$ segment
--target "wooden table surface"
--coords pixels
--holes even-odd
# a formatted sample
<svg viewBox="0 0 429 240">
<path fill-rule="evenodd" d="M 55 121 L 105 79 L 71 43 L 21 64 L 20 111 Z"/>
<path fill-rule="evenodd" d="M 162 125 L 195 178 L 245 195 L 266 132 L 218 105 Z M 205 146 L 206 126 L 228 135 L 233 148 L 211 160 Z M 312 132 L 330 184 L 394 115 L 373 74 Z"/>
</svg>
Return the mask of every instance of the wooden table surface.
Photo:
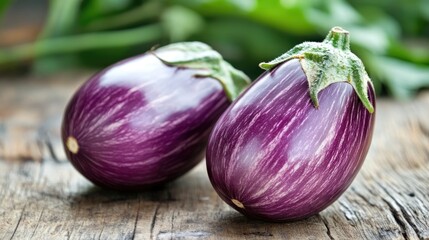
<svg viewBox="0 0 429 240">
<path fill-rule="evenodd" d="M 123 193 L 103 190 L 95 187 L 78 173 L 65 158 L 59 138 L 59 127 L 64 106 L 71 95 L 84 79 L 80 74 L 69 74 L 50 78 L 2 79 L 0 85 L 0 239 L 240 239 L 429 239 L 429 93 L 421 93 L 416 100 L 401 103 L 383 99 L 379 101 L 374 139 L 367 159 L 359 175 L 347 192 L 331 206 L 318 215 L 302 221 L 289 223 L 268 223 L 247 219 L 222 202 L 210 185 L 203 162 L 185 176 L 153 192 Z"/>
</svg>

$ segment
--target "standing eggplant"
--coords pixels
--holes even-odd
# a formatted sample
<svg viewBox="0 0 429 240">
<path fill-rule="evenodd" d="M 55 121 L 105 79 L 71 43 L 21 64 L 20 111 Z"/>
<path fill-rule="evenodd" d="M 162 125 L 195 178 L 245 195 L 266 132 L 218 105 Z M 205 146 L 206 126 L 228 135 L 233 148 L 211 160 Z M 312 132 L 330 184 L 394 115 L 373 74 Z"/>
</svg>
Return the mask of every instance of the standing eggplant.
<svg viewBox="0 0 429 240">
<path fill-rule="evenodd" d="M 317 214 L 337 199 L 349 186 L 357 174 L 365 158 L 371 143 L 375 116 L 375 96 L 373 86 L 360 59 L 349 50 L 349 32 L 335 26 L 322 43 L 308 42 L 298 45 L 280 57 L 268 63 L 260 63 L 261 67 L 267 70 L 226 110 L 215 125 L 210 136 L 206 157 L 209 177 L 213 186 L 223 200 L 237 210 L 247 216 L 270 221 L 287 221 L 301 219 Z"/>
<path fill-rule="evenodd" d="M 95 184 L 103 187 L 121 190 L 148 188 L 172 180 L 182 175 L 196 165 L 203 157 L 210 130 L 220 115 L 249 83 L 248 77 L 228 64 L 218 53 L 205 44 L 197 42 L 172 44 L 156 50 L 120 62 L 111 66 L 92 77 L 74 94 L 65 111 L 62 128 L 62 138 L 67 157 L 78 171 Z"/>
</svg>

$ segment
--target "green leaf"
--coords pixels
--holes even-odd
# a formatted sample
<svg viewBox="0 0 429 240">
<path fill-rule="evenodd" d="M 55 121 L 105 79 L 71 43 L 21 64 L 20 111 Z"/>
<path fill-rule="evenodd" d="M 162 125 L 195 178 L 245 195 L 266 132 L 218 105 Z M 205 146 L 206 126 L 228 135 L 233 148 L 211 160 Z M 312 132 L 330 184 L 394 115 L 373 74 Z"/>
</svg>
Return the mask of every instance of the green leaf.
<svg viewBox="0 0 429 240">
<path fill-rule="evenodd" d="M 145 3 L 126 11 L 120 12 L 114 15 L 98 18 L 89 22 L 89 23 L 82 27 L 83 30 L 88 31 L 97 31 L 109 29 L 113 29 L 122 27 L 126 27 L 132 24 L 134 24 L 151 19 L 155 19 L 159 17 L 159 13 L 161 12 L 162 8 L 162 3 L 159 1 L 149 1 Z"/>
<path fill-rule="evenodd" d="M 352 7 L 348 3 L 341 1 L 329 0 L 331 1 L 320 1 L 315 4 L 310 8 L 307 9 L 304 13 L 307 19 L 315 26 L 321 27 L 323 31 L 324 31 L 339 23 L 343 26 L 347 26 L 354 25 L 362 21 L 362 16 Z"/>
<path fill-rule="evenodd" d="M 75 25 L 79 12 L 79 8 L 82 0 L 69 0 L 65 1 L 61 0 L 50 0 L 48 15 L 46 25 L 45 23 L 44 28 L 39 36 L 39 41 L 43 39 L 56 38 L 61 36 L 65 36 L 69 35 L 73 32 Z M 59 56 L 51 57 L 37 58 L 35 63 L 33 65 L 33 71 L 37 73 L 47 73 L 62 69 L 64 65 L 69 65 L 69 63 L 75 61 L 74 57 L 70 55 L 58 57 Z"/>
<path fill-rule="evenodd" d="M 367 60 L 370 64 L 368 65 L 371 73 L 386 84 L 391 94 L 399 98 L 408 98 L 412 96 L 415 92 L 421 88 L 429 86 L 429 66 L 417 65 L 410 62 L 404 61 L 389 57 L 379 56 L 375 56 L 371 55 Z"/>
<path fill-rule="evenodd" d="M 91 33 L 65 37 L 60 37 L 52 39 L 47 39 L 34 43 L 27 44 L 11 48 L 0 50 L 0 66 L 14 63 L 39 57 L 50 56 L 56 54 L 67 54 L 81 51 L 99 49 L 107 49 L 115 47 L 130 46 L 139 44 L 152 42 L 160 38 L 162 34 L 161 26 L 154 24 L 128 30 L 124 30 L 111 32 Z"/>
<path fill-rule="evenodd" d="M 420 1 L 420 4 L 419 8 L 422 16 L 428 21 L 429 21 L 429 1 Z"/>
<path fill-rule="evenodd" d="M 10 5 L 13 0 L 4 0 L 0 1 L 0 22 L 2 19 L 2 17 L 4 13 L 7 9 L 9 5 Z"/>
<path fill-rule="evenodd" d="M 324 31 L 329 29 L 339 23 L 353 35 L 352 43 L 376 53 L 386 53 L 390 43 L 388 31 L 394 31 L 386 28 L 385 25 L 379 25 L 372 22 L 369 24 L 365 24 L 366 19 L 366 15 L 364 16 L 345 1 L 333 0 L 331 1 L 321 1 L 318 7 L 311 8 L 305 13 L 311 23 Z"/>
<path fill-rule="evenodd" d="M 61 0 L 50 0 L 49 10 L 48 14 L 47 21 L 42 32 L 40 36 L 42 38 L 47 38 L 59 36 L 63 36 L 71 33 L 75 25 L 76 20 L 79 13 L 79 7 L 82 0 L 69 0 L 65 1 Z"/>
<path fill-rule="evenodd" d="M 317 1 L 313 0 L 302 1 L 290 0 L 207 0 L 203 1 L 183 0 L 175 0 L 171 2 L 178 4 L 183 4 L 208 17 L 225 16 L 232 16 L 247 19 L 261 23 L 274 28 L 298 34 L 311 34 L 314 30 L 314 26 L 308 20 L 305 14 L 306 9 Z"/>
<path fill-rule="evenodd" d="M 125 10 L 131 7 L 133 1 L 131 0 L 88 0 L 87 3 L 83 7 L 80 17 L 83 22 L 86 23 L 101 17 L 105 17 L 110 15 L 113 13 L 117 13 Z"/>
<path fill-rule="evenodd" d="M 162 15 L 161 18 L 163 25 L 167 31 L 171 41 L 174 42 L 178 41 L 182 41 L 186 39 L 190 36 L 201 30 L 204 26 L 204 22 L 202 18 L 195 12 L 187 8 L 178 5 L 169 7 Z"/>
<path fill-rule="evenodd" d="M 393 57 L 417 64 L 424 64 L 429 65 L 429 41 L 423 38 L 419 39 L 414 39 L 406 40 L 401 42 L 397 41 L 392 41 L 389 51 L 389 56 Z"/>
</svg>

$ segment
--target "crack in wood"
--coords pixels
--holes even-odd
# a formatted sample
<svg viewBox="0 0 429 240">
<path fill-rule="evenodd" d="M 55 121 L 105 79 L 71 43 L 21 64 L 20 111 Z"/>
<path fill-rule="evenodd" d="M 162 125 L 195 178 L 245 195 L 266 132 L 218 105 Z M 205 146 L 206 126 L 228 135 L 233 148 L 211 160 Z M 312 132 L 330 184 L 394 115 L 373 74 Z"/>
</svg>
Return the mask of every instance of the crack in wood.
<svg viewBox="0 0 429 240">
<path fill-rule="evenodd" d="M 67 240 L 70 240 L 72 235 L 74 231 L 74 227 L 76 226 L 76 222 L 75 218 L 73 218 L 72 227 L 70 231 L 67 231 Z"/>
<path fill-rule="evenodd" d="M 423 134 L 424 136 L 425 134 L 426 138 L 429 138 L 429 127 L 425 126 L 421 121 L 418 121 L 418 125 L 416 125 L 420 128 L 419 129 Z"/>
<path fill-rule="evenodd" d="M 42 210 L 37 221 L 36 227 L 35 228 L 33 232 L 32 233 L 31 237 L 29 238 L 33 238 L 33 237 L 35 233 L 38 228 L 40 222 L 43 215 L 44 209 L 42 209 Z"/>
<path fill-rule="evenodd" d="M 343 214 L 347 221 L 349 221 L 350 225 L 355 226 L 356 224 L 356 219 L 357 217 L 351 208 L 344 202 L 340 200 L 338 202 L 342 208 L 339 209 L 343 212 Z"/>
<path fill-rule="evenodd" d="M 171 239 L 175 239 L 173 238 L 174 236 L 174 230 L 175 232 L 174 225 L 175 215 L 175 211 L 172 212 L 171 221 L 171 227 L 170 229 Z"/>
<path fill-rule="evenodd" d="M 381 198 L 383 202 L 384 202 L 388 205 L 389 209 L 395 221 L 399 227 L 402 235 L 406 240 L 410 239 L 408 236 L 406 229 L 406 223 L 403 223 L 405 222 L 401 220 L 401 215 L 396 211 L 394 207 L 390 202 L 383 198 Z"/>
<path fill-rule="evenodd" d="M 135 237 L 138 221 L 140 212 L 141 202 L 141 198 L 139 195 L 138 204 L 138 205 L 136 217 L 135 219 L 133 231 L 131 237 L 132 240 L 136 238 Z"/>
<path fill-rule="evenodd" d="M 321 217 L 320 217 L 326 229 L 326 233 L 331 240 L 335 240 L 336 239 L 332 236 L 330 228 L 328 222 L 325 218 Z"/>
<path fill-rule="evenodd" d="M 373 207 L 377 207 L 376 203 L 375 205 L 374 202 L 370 201 L 366 196 L 358 192 L 356 189 L 352 188 L 351 191 L 352 189 L 352 193 L 353 191 L 355 195 L 359 197 L 370 206 Z"/>
<path fill-rule="evenodd" d="M 60 161 L 55 152 L 52 144 L 50 140 L 48 139 L 46 140 L 44 141 L 46 142 L 44 142 L 47 149 L 51 157 L 54 161 L 55 162 L 60 163 L 64 163 L 64 161 Z"/>
<path fill-rule="evenodd" d="M 16 225 L 13 232 L 11 238 L 10 236 L 10 240 L 12 240 L 14 237 L 20 224 L 23 217 L 24 211 L 25 213 L 26 206 L 26 204 L 23 208 L 23 210 L 21 212 L 20 216 Z"/>
<path fill-rule="evenodd" d="M 388 193 L 387 193 L 395 202 L 399 208 L 400 212 L 401 210 L 402 215 L 406 221 L 411 227 L 412 229 L 417 235 L 420 239 L 424 239 L 421 237 L 421 233 L 416 225 L 413 221 L 412 217 L 410 217 L 406 210 L 404 208 L 401 203 L 400 203 Z"/>
<path fill-rule="evenodd" d="M 73 228 L 71 231 L 67 231 L 66 234 L 67 240 L 70 240 L 71 234 L 73 230 Z"/>
<path fill-rule="evenodd" d="M 417 235 L 419 239 L 423 239 L 419 230 L 413 221 L 408 215 L 407 211 L 404 209 L 402 205 L 382 184 L 378 183 L 378 184 L 383 191 L 387 194 L 387 196 L 391 198 L 395 205 L 383 198 L 382 199 L 389 207 L 395 220 L 401 228 L 403 233 L 405 234 L 406 239 L 411 239 L 406 230 L 407 228 L 407 224 L 410 226 L 412 231 Z M 396 204 L 397 208 L 396 210 L 395 206 Z M 402 216 L 404 220 L 401 219 Z"/>
<path fill-rule="evenodd" d="M 64 163 L 67 161 L 62 161 L 57 155 L 54 149 L 54 148 L 51 137 L 50 136 L 48 130 L 43 127 L 41 127 L 38 131 L 38 135 L 44 147 L 46 148 L 49 155 L 52 160 L 57 163 Z M 46 157 L 43 157 L 43 159 L 46 159 Z"/>
<path fill-rule="evenodd" d="M 382 197 L 380 199 L 389 206 L 389 211 L 392 215 L 395 221 L 399 228 L 397 229 L 405 239 L 410 239 L 410 236 L 408 236 L 406 223 L 401 219 L 401 215 L 400 215 L 395 207 L 388 201 Z M 371 201 L 366 197 L 362 194 L 357 191 L 356 189 L 352 188 L 351 190 L 358 196 L 363 200 L 369 204 L 370 206 L 379 208 L 381 207 Z M 393 199 L 393 196 L 392 196 L 386 192 L 386 189 L 381 186 L 380 186 L 387 194 L 387 195 Z M 369 192 L 373 195 L 377 195 L 378 194 L 373 194 L 375 193 L 371 191 Z M 403 212 L 402 215 L 405 219 L 404 213 Z M 400 205 L 394 200 L 398 206 Z"/>
<path fill-rule="evenodd" d="M 104 230 L 105 224 L 103 224 L 101 231 L 100 231 L 98 239 L 101 240 L 102 238 L 101 237 Z M 104 219 L 102 220 L 104 221 Z M 103 223 L 104 223 L 105 222 L 103 222 Z"/>
<path fill-rule="evenodd" d="M 151 221 L 150 234 L 150 239 L 153 239 L 153 233 L 155 225 L 158 212 L 159 209 L 161 204 L 159 201 L 156 207 Z"/>
</svg>

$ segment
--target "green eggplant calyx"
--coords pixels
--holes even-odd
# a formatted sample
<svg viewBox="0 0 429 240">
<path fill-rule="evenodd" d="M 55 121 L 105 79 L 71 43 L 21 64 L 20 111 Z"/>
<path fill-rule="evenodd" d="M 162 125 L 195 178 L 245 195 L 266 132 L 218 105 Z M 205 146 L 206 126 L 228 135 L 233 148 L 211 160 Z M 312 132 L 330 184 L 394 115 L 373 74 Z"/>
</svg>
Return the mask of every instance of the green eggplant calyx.
<svg viewBox="0 0 429 240">
<path fill-rule="evenodd" d="M 264 62 L 259 65 L 262 69 L 269 70 L 282 63 L 294 59 L 299 59 L 300 63 L 309 83 L 309 89 L 310 97 L 314 107 L 318 108 L 319 104 L 318 97 L 318 93 L 330 85 L 337 82 L 347 82 L 351 84 L 359 98 L 365 107 L 370 113 L 374 113 L 374 108 L 368 96 L 368 85 L 373 85 L 369 77 L 361 60 L 354 54 L 350 50 L 350 39 L 349 32 L 339 27 L 332 28 L 323 42 L 305 42 L 296 46 L 281 56 L 269 62 Z"/>
<path fill-rule="evenodd" d="M 223 59 L 219 53 L 206 44 L 199 42 L 182 42 L 168 45 L 152 51 L 155 56 L 166 65 L 196 70 L 195 77 L 207 77 L 215 79 L 219 81 L 223 87 L 227 97 L 231 101 L 235 100 L 244 89 L 249 85 L 250 81 L 249 77 L 241 71 L 236 69 Z"/>
</svg>

